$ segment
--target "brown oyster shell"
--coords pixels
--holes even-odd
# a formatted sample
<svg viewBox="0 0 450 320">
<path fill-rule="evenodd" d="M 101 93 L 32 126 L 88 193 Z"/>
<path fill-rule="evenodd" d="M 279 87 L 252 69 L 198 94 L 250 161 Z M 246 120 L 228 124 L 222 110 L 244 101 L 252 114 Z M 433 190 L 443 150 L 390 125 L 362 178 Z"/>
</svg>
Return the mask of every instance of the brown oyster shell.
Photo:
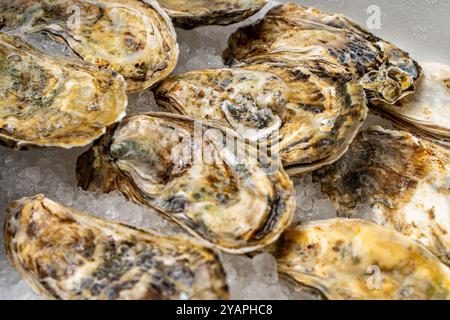
<svg viewBox="0 0 450 320">
<path fill-rule="evenodd" d="M 243 253 L 253 251 L 275 241 L 281 233 L 291 222 L 295 205 L 292 183 L 278 161 L 263 157 L 264 163 L 255 156 L 255 149 L 249 145 L 244 156 L 243 142 L 232 131 L 205 123 L 198 122 L 186 117 L 162 113 L 151 113 L 127 117 L 117 127 L 112 129 L 86 153 L 79 158 L 77 168 L 78 185 L 85 189 L 109 192 L 116 190 L 121 192 L 129 199 L 157 210 L 163 217 L 175 222 L 191 234 L 210 245 L 231 253 Z M 237 154 L 234 150 L 235 144 L 229 145 L 228 141 L 238 142 Z"/>
<path fill-rule="evenodd" d="M 339 159 L 345 152 L 367 116 L 366 98 L 361 86 L 339 73 L 328 73 L 336 69 L 332 66 L 325 70 L 322 65 L 310 64 L 309 68 L 292 66 L 281 63 L 264 63 L 233 69 L 215 69 L 194 71 L 168 78 L 156 89 L 156 102 L 171 111 L 198 119 L 213 121 L 232 128 L 243 138 L 256 141 L 266 145 L 281 153 L 282 162 L 289 174 L 294 175 L 312 171 Z"/>
<path fill-rule="evenodd" d="M 174 69 L 178 59 L 179 51 L 175 33 L 172 23 L 166 13 L 161 9 L 156 1 L 150 0 L 93 0 L 89 1 L 81 0 L 19 0 L 0 3 L 0 18 L 2 30 L 20 35 L 26 38 L 37 34 L 44 35 L 47 40 L 55 46 L 63 46 L 62 51 L 84 61 L 95 64 L 101 68 L 109 68 L 123 75 L 127 83 L 129 92 L 140 91 L 149 88 L 169 75 Z"/>
<path fill-rule="evenodd" d="M 228 25 L 242 21 L 256 13 L 267 4 L 268 0 L 252 0 L 248 1 L 240 0 L 158 0 L 159 4 L 164 8 L 173 21 L 176 27 L 187 29 L 192 29 L 199 26 L 208 25 Z"/>
<path fill-rule="evenodd" d="M 341 216 L 362 217 L 393 228 L 413 239 L 422 243 L 446 264 L 450 264 L 450 191 L 450 152 L 446 149 L 428 141 L 417 138 L 406 132 L 388 130 L 375 126 L 359 135 L 346 155 L 339 161 L 314 173 L 314 180 L 322 184 L 322 192 L 331 199 Z"/>
<path fill-rule="evenodd" d="M 223 269 L 215 253 L 188 239 L 162 236 L 152 231 L 144 231 L 119 223 L 107 221 L 60 205 L 40 195 L 32 198 L 25 198 L 12 203 L 8 210 L 4 228 L 6 252 L 10 261 L 28 284 L 37 292 L 50 299 L 78 300 L 80 299 L 107 300 L 130 299 L 134 300 L 149 299 L 228 299 L 228 292 Z"/>
<path fill-rule="evenodd" d="M 324 13 L 316 9 L 303 7 L 295 4 L 285 4 L 274 8 L 261 20 L 255 24 L 238 29 L 229 39 L 229 46 L 224 55 L 225 60 L 231 65 L 263 63 L 267 61 L 289 61 L 297 65 L 314 61 L 322 61 L 333 64 L 343 66 L 355 79 L 359 79 L 366 90 L 369 99 L 375 101 L 380 100 L 392 104 L 415 91 L 415 83 L 420 75 L 420 67 L 408 54 L 395 46 L 371 34 L 350 20 L 340 15 L 333 15 Z"/>
<path fill-rule="evenodd" d="M 444 145 L 450 146 L 450 66 L 438 63 L 428 62 L 422 64 L 422 74 L 417 84 L 417 89 L 415 93 L 406 97 L 394 105 L 378 102 L 371 107 L 382 116 L 390 120 L 397 126 L 422 137 Z"/>
<path fill-rule="evenodd" d="M 24 43 L 20 38 L 0 33 L 0 143 L 13 147 L 22 148 L 29 146 L 58 147 L 69 148 L 87 145 L 105 133 L 107 126 L 119 121 L 124 117 L 127 104 L 126 85 L 122 77 L 117 73 L 106 70 L 98 70 L 95 66 L 76 61 L 48 56 Z"/>
<path fill-rule="evenodd" d="M 319 290 L 326 298 L 334 300 L 354 299 L 363 300 L 409 300 L 413 299 L 424 300 L 445 300 L 450 299 L 450 269 L 442 263 L 421 244 L 408 238 L 392 229 L 381 226 L 367 221 L 346 219 L 333 219 L 308 223 L 291 228 L 286 231 L 277 243 L 274 253 L 277 259 L 279 272 L 288 275 L 299 283 Z"/>
</svg>

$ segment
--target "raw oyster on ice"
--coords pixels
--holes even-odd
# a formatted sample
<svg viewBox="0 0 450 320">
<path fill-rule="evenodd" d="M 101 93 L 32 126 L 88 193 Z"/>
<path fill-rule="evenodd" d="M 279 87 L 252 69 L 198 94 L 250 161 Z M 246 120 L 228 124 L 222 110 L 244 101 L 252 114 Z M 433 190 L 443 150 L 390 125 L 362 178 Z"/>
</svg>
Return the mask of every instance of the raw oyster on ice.
<svg viewBox="0 0 450 320">
<path fill-rule="evenodd" d="M 429 141 L 416 138 L 405 132 L 385 130 L 380 127 L 373 127 L 359 135 L 346 155 L 338 162 L 315 173 L 313 178 L 322 185 L 322 190 L 333 202 L 341 216 L 360 217 L 371 219 L 375 222 L 392 227 L 411 238 L 422 243 L 445 263 L 450 264 L 450 151 Z"/>
<path fill-rule="evenodd" d="M 327 14 L 315 9 L 303 7 L 295 4 L 288 4 L 278 6 L 269 11 L 265 18 L 255 24 L 238 29 L 229 39 L 229 47 L 223 55 L 229 65 L 256 64 L 271 61 L 287 61 L 299 65 L 313 61 L 324 62 L 342 66 L 355 78 L 360 80 L 366 91 L 370 100 L 379 100 L 389 103 L 394 103 L 415 90 L 415 82 L 420 76 L 420 67 L 409 55 L 392 44 L 378 38 L 366 31 L 356 24 L 343 16 Z"/>
<path fill-rule="evenodd" d="M 22 42 L 20 38 L 0 33 L 0 143 L 12 147 L 22 148 L 29 145 L 42 146 L 51 146 L 67 148 L 87 145 L 105 133 L 107 126 L 119 121 L 124 117 L 127 103 L 126 85 L 121 75 L 107 70 L 98 70 L 95 66 L 81 62 L 48 56 Z"/>
<path fill-rule="evenodd" d="M 407 130 L 432 139 L 437 142 L 450 144 L 450 66 L 437 63 L 422 63 L 423 73 L 417 84 L 417 89 L 415 93 L 405 98 L 393 105 L 382 103 L 376 103 L 375 106 L 379 109 L 381 115 L 387 117 L 400 127 Z"/>
<path fill-rule="evenodd" d="M 46 36 L 46 40 L 64 47 L 64 52 L 69 52 L 72 56 L 97 65 L 102 68 L 109 68 L 123 75 L 128 85 L 128 90 L 132 92 L 146 89 L 168 76 L 176 66 L 179 52 L 176 36 L 172 23 L 166 14 L 155 1 L 151 0 L 18 0 L 14 1 L 1 1 L 0 6 L 0 28 L 4 31 L 21 35 L 25 38 L 38 34 Z"/>
<path fill-rule="evenodd" d="M 427 300 L 431 299 L 442 300 L 450 299 L 450 269 L 419 243 L 408 238 L 394 230 L 364 220 L 336 219 L 308 223 L 288 229 L 282 236 L 274 249 L 278 264 L 278 269 L 280 273 L 289 275 L 300 284 L 317 289 L 327 298 L 332 300 L 351 299 L 378 299 L 389 300 L 414 299 Z"/>
<path fill-rule="evenodd" d="M 106 299 L 110 300 L 123 299 L 225 299 L 229 297 L 224 273 L 218 257 L 209 249 L 183 238 L 172 238 L 163 236 L 151 231 L 142 231 L 130 226 L 108 221 L 65 207 L 40 195 L 32 198 L 26 198 L 12 203 L 8 210 L 4 227 L 5 245 L 8 258 L 26 282 L 37 292 L 51 299 Z"/>
<path fill-rule="evenodd" d="M 335 161 L 343 155 L 360 128 L 367 115 L 366 99 L 362 87 L 344 77 L 331 77 L 327 74 L 318 75 L 302 67 L 290 67 L 280 63 L 266 63 L 235 69 L 214 69 L 189 72 L 166 79 L 156 91 L 156 102 L 174 113 L 179 113 L 195 118 L 216 122 L 234 129 L 241 137 L 267 145 L 275 152 L 280 152 L 283 163 L 290 174 L 298 174 L 308 172 Z"/>
<path fill-rule="evenodd" d="M 157 210 L 162 216 L 177 223 L 191 234 L 211 245 L 232 253 L 242 253 L 255 250 L 275 241 L 292 220 L 294 208 L 293 185 L 280 164 L 276 163 L 276 159 L 257 156 L 256 149 L 248 144 L 245 149 L 240 147 L 245 145 L 231 130 L 201 123 L 183 116 L 163 113 L 151 113 L 126 117 L 116 128 L 112 128 L 108 134 L 78 160 L 77 171 L 78 185 L 85 189 L 96 190 L 100 189 L 104 192 L 120 191 L 129 199 Z"/>
<path fill-rule="evenodd" d="M 268 0 L 158 0 L 159 4 L 163 7 L 171 18 L 176 26 L 185 29 L 190 29 L 204 25 L 227 25 L 239 22 L 253 15 L 265 6 Z"/>
</svg>

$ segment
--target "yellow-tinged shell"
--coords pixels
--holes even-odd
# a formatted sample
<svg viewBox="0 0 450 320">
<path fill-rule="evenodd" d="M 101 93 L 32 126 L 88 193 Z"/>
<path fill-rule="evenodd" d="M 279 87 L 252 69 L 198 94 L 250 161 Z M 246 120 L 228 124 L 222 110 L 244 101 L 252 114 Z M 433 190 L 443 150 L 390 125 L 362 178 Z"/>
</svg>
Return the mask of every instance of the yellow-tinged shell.
<svg viewBox="0 0 450 320">
<path fill-rule="evenodd" d="M 253 25 L 240 28 L 229 38 L 229 47 L 224 54 L 224 58 L 230 65 L 263 63 L 269 61 L 287 61 L 299 65 L 313 61 L 321 61 L 341 66 L 351 73 L 355 79 L 359 79 L 366 90 L 370 100 L 381 100 L 389 103 L 393 103 L 414 91 L 414 84 L 420 74 L 420 67 L 409 55 L 393 45 L 376 37 L 345 17 L 323 13 L 316 9 L 303 7 L 295 4 L 284 4 L 276 7 L 269 11 L 265 18 Z"/>
<path fill-rule="evenodd" d="M 48 56 L 26 44 L 16 37 L 0 33 L 0 143 L 13 147 L 22 148 L 29 145 L 40 146 L 53 146 L 67 148 L 87 145 L 103 134 L 108 126 L 119 121 L 124 117 L 127 104 L 126 85 L 122 77 L 117 73 L 106 70 L 98 70 L 95 66 L 80 62 Z"/>
<path fill-rule="evenodd" d="M 177 223 L 191 234 L 211 245 L 231 253 L 243 253 L 256 250 L 275 241 L 281 233 L 291 222 L 295 205 L 293 194 L 293 185 L 279 163 L 261 153 L 260 161 L 256 157 L 256 149 L 249 145 L 244 149 L 244 143 L 230 130 L 199 122 L 183 116 L 161 113 L 151 113 L 127 117 L 90 150 L 79 158 L 77 169 L 78 184 L 85 189 L 98 190 L 105 192 L 120 191 L 132 201 L 154 208 L 164 217 Z M 239 143 L 235 152 L 235 143 Z"/>
<path fill-rule="evenodd" d="M 30 35 L 37 34 L 45 34 L 50 41 L 66 47 L 67 51 L 71 51 L 72 55 L 102 68 L 109 68 L 123 75 L 128 85 L 128 90 L 132 92 L 143 90 L 152 86 L 166 77 L 172 72 L 177 63 L 179 51 L 175 33 L 172 23 L 166 13 L 161 9 L 156 1 L 149 0 L 19 0 L 0 3 L 0 18 L 3 30 L 20 34 L 26 38 Z"/>
<path fill-rule="evenodd" d="M 51 299 L 106 299 L 110 300 L 125 299 L 139 300 L 144 299 L 227 299 L 228 295 L 224 272 L 218 258 L 212 251 L 184 238 L 171 238 L 159 235 L 151 231 L 142 231 L 132 227 L 98 218 L 60 205 L 39 194 L 32 198 L 25 198 L 12 203 L 8 209 L 4 229 L 6 253 L 10 261 L 27 283 L 37 292 Z"/>
<path fill-rule="evenodd" d="M 314 179 L 321 183 L 323 193 L 329 197 L 338 209 L 340 215 L 354 217 L 363 214 L 363 217 L 396 229 L 407 236 L 422 243 L 446 264 L 450 264 L 450 151 L 429 141 L 418 139 L 405 132 L 385 130 L 380 127 L 373 127 L 359 135 L 346 155 L 338 162 L 315 173 Z M 360 210 L 368 211 L 361 214 Z"/>
<path fill-rule="evenodd" d="M 426 62 L 422 64 L 422 75 L 417 84 L 417 89 L 415 93 L 405 98 L 393 105 L 382 103 L 378 103 L 375 105 L 381 115 L 387 117 L 400 127 L 408 130 L 440 143 L 445 143 L 450 144 L 450 66 L 437 63 Z"/>
<path fill-rule="evenodd" d="M 343 155 L 367 116 L 366 98 L 362 87 L 339 73 L 333 75 L 321 69 L 322 65 L 311 63 L 309 68 L 292 66 L 281 63 L 264 63 L 236 69 L 216 69 L 193 71 L 166 79 L 156 91 L 156 101 L 170 111 L 198 119 L 213 121 L 232 128 L 243 138 L 264 144 L 281 153 L 282 162 L 290 174 L 298 174 L 308 172 L 335 161 Z"/>
<path fill-rule="evenodd" d="M 275 249 L 279 272 L 286 274 L 301 284 L 312 287 L 320 291 L 326 298 L 335 300 L 342 299 L 364 299 L 368 300 L 377 299 L 387 300 L 414 299 L 427 300 L 431 299 L 442 300 L 450 299 L 450 269 L 419 243 L 406 237 L 392 229 L 362 220 L 335 219 L 309 223 L 288 229 L 279 240 Z"/>
<path fill-rule="evenodd" d="M 204 25 L 227 25 L 239 22 L 249 17 L 257 12 L 267 4 L 268 0 L 158 0 L 159 4 L 163 7 L 174 22 L 175 26 L 186 29 L 190 29 Z"/>
</svg>

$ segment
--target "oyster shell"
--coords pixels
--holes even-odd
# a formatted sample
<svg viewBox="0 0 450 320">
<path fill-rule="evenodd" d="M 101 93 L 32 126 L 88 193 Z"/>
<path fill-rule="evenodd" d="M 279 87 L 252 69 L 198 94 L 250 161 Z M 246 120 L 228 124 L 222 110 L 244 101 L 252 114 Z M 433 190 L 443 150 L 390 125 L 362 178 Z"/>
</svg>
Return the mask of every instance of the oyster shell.
<svg viewBox="0 0 450 320">
<path fill-rule="evenodd" d="M 366 99 L 362 87 L 354 82 L 347 82 L 347 77 L 331 77 L 325 74 L 319 76 L 302 67 L 292 67 L 279 63 L 266 63 L 235 69 L 216 69 L 195 71 L 167 78 L 156 91 L 156 101 L 171 111 L 192 117 L 216 122 L 234 129 L 241 137 L 267 145 L 277 152 L 281 152 L 283 163 L 291 175 L 308 172 L 335 161 L 343 155 L 360 128 L 367 115 Z"/>
<path fill-rule="evenodd" d="M 162 113 L 151 113 L 127 117 L 90 150 L 79 158 L 77 169 L 78 185 L 85 189 L 96 190 L 100 189 L 104 192 L 120 191 L 132 201 L 154 208 L 164 217 L 177 223 L 191 234 L 209 244 L 231 253 L 241 253 L 253 251 L 275 241 L 286 227 L 290 224 L 295 206 L 292 183 L 280 165 L 274 159 L 264 158 L 258 162 L 255 149 L 248 145 L 244 153 L 243 144 L 232 131 L 198 122 L 186 117 Z M 240 143 L 235 153 L 235 143 L 230 145 L 229 141 Z"/>
<path fill-rule="evenodd" d="M 171 18 L 176 26 L 185 29 L 191 29 L 203 25 L 227 25 L 239 22 L 251 16 L 260 10 L 267 4 L 268 0 L 180 0 L 158 0 L 159 4 L 163 7 Z"/>
<path fill-rule="evenodd" d="M 288 61 L 297 65 L 314 61 L 324 62 L 342 66 L 356 78 L 361 80 L 370 100 L 379 100 L 389 103 L 393 103 L 413 92 L 415 87 L 415 82 L 420 76 L 420 67 L 408 54 L 391 44 L 374 36 L 350 20 L 340 15 L 330 15 L 315 9 L 303 7 L 295 4 L 284 4 L 276 7 L 269 11 L 265 18 L 253 25 L 240 28 L 229 38 L 229 48 L 224 52 L 224 57 L 228 64 L 233 65 L 263 63 L 269 61 Z"/>
<path fill-rule="evenodd" d="M 66 59 L 61 59 L 46 55 L 22 42 L 20 38 L 0 33 L 0 143 L 13 147 L 22 148 L 29 145 L 42 146 L 53 146 L 67 148 L 87 145 L 106 132 L 105 128 L 110 125 L 121 120 L 124 116 L 127 103 L 126 85 L 122 77 L 114 72 L 106 70 L 98 70 L 95 66 Z"/>
<path fill-rule="evenodd" d="M 361 220 L 335 219 L 308 223 L 287 230 L 280 239 L 275 250 L 279 272 L 288 275 L 301 284 L 312 287 L 318 290 L 329 299 L 381 299 L 385 300 L 414 299 L 426 300 L 431 299 L 450 299 L 450 269 L 443 264 L 422 245 L 391 229 L 369 222 Z"/>
<path fill-rule="evenodd" d="M 388 117 L 402 127 L 418 133 L 440 142 L 440 140 L 446 141 L 450 144 L 450 66 L 437 63 L 422 63 L 423 70 L 422 75 L 417 85 L 417 92 L 405 98 L 393 105 L 378 103 L 375 106 L 380 109 L 381 115 L 388 113 L 392 116 Z"/>
<path fill-rule="evenodd" d="M 64 46 L 66 51 L 72 52 L 72 56 L 97 65 L 102 68 L 109 68 L 123 75 L 126 81 L 130 92 L 143 90 L 152 86 L 169 75 L 176 66 L 179 52 L 175 31 L 169 18 L 154 0 L 18 0 L 0 3 L 0 27 L 5 31 L 22 35 L 45 34 L 49 41 Z"/>
<path fill-rule="evenodd" d="M 393 228 L 426 246 L 445 263 L 450 264 L 450 152 L 446 149 L 428 141 L 416 138 L 405 132 L 386 130 L 380 127 L 372 127 L 368 130 L 360 134 L 350 148 L 347 154 L 339 161 L 314 173 L 314 180 L 321 183 L 323 193 L 329 197 L 337 208 L 341 216 L 358 217 L 359 211 L 368 208 L 363 217 Z"/>
<path fill-rule="evenodd" d="M 186 239 L 165 237 L 150 231 L 142 231 L 132 227 L 98 218 L 60 205 L 39 194 L 32 198 L 25 198 L 11 204 L 7 213 L 4 230 L 6 252 L 10 261 L 28 284 L 37 292 L 51 299 L 134 299 L 227 299 L 228 295 L 224 272 L 218 258 L 212 251 Z"/>
</svg>

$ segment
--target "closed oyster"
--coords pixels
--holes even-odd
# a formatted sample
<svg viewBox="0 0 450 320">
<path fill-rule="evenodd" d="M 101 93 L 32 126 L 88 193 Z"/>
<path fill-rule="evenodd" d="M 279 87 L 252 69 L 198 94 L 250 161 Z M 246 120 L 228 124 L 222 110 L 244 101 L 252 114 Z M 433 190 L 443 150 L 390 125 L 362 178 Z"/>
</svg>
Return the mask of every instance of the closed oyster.
<svg viewBox="0 0 450 320">
<path fill-rule="evenodd" d="M 227 299 L 228 295 L 224 272 L 217 256 L 211 251 L 186 239 L 165 237 L 150 231 L 142 231 L 132 227 L 98 218 L 63 206 L 40 195 L 32 198 L 26 198 L 12 203 L 8 210 L 4 229 L 6 252 L 10 261 L 27 283 L 37 292 L 51 299 L 134 299 Z"/>
<path fill-rule="evenodd" d="M 363 217 L 393 228 L 426 246 L 445 263 L 450 264 L 450 152 L 446 149 L 428 141 L 416 138 L 405 132 L 385 130 L 380 127 L 373 127 L 359 135 L 347 154 L 338 162 L 315 173 L 313 178 L 322 185 L 322 191 L 333 201 L 341 216 L 358 217 L 359 211 L 365 209 Z"/>
<path fill-rule="evenodd" d="M 266 144 L 276 152 L 280 151 L 283 164 L 291 175 L 308 172 L 335 161 L 343 155 L 360 128 L 367 115 L 366 99 L 362 87 L 344 77 L 333 77 L 325 73 L 318 75 L 306 68 L 290 66 L 279 63 L 266 63 L 257 65 L 247 66 L 240 69 L 216 69 L 195 71 L 167 78 L 156 91 L 156 101 L 173 112 L 179 113 L 195 118 L 218 122 L 232 128 L 243 138 Z"/>
<path fill-rule="evenodd" d="M 126 85 L 121 76 L 114 72 L 98 70 L 96 66 L 48 56 L 22 42 L 19 38 L 0 33 L 0 143 L 13 147 L 22 148 L 29 145 L 42 146 L 53 146 L 67 148 L 87 145 L 104 133 L 106 127 L 122 119 L 127 105 Z"/>
<path fill-rule="evenodd" d="M 132 201 L 154 208 L 164 217 L 177 223 L 191 234 L 211 245 L 232 253 L 242 253 L 255 250 L 275 241 L 291 221 L 294 209 L 293 186 L 287 175 L 275 159 L 265 158 L 262 153 L 259 162 L 255 149 L 249 145 L 245 146 L 232 131 L 198 122 L 186 117 L 162 113 L 149 113 L 125 118 L 116 128 L 112 130 L 90 150 L 79 158 L 77 169 L 78 184 L 85 189 L 100 190 L 104 192 L 120 191 Z"/>
<path fill-rule="evenodd" d="M 408 54 L 391 44 L 374 36 L 343 16 L 326 14 L 316 9 L 302 7 L 295 4 L 288 4 L 278 6 L 269 11 L 265 18 L 253 25 L 242 27 L 229 38 L 229 47 L 224 54 L 224 58 L 230 65 L 263 63 L 267 61 L 288 61 L 297 65 L 307 64 L 311 61 L 324 62 L 342 66 L 356 78 L 361 80 L 370 100 L 379 100 L 389 103 L 393 103 L 413 92 L 415 87 L 414 83 L 419 78 L 420 68 L 416 62 L 410 58 Z"/>
<path fill-rule="evenodd" d="M 158 0 L 159 4 L 163 7 L 171 18 L 176 26 L 185 29 L 191 29 L 203 25 L 227 25 L 239 22 L 253 15 L 265 6 L 268 0 Z"/>
<path fill-rule="evenodd" d="M 450 299 L 450 269 L 443 264 L 422 245 L 408 238 L 392 229 L 361 220 L 334 219 L 308 223 L 287 230 L 280 239 L 275 250 L 279 272 L 288 275 L 301 284 L 312 287 L 318 290 L 328 299 L 381 299 L 385 300 L 416 299 L 424 300 L 433 299 L 439 300 Z"/>
<path fill-rule="evenodd" d="M 450 143 L 450 66 L 437 63 L 422 63 L 423 73 L 417 85 L 417 92 L 405 98 L 393 105 L 382 103 L 377 103 L 376 107 L 380 109 L 381 114 L 389 117 L 390 119 L 401 127 L 430 138 L 438 142 L 445 142 Z M 390 115 L 385 115 L 386 111 Z"/>
<path fill-rule="evenodd" d="M 169 18 L 154 0 L 18 0 L 0 2 L 0 27 L 8 32 L 20 34 L 26 37 L 35 34 L 45 34 L 49 41 L 64 46 L 64 52 L 71 51 L 73 56 L 94 64 L 102 68 L 109 68 L 123 75 L 128 85 L 128 90 L 132 92 L 146 89 L 168 76 L 176 66 L 179 52 L 175 31 Z"/>
</svg>

